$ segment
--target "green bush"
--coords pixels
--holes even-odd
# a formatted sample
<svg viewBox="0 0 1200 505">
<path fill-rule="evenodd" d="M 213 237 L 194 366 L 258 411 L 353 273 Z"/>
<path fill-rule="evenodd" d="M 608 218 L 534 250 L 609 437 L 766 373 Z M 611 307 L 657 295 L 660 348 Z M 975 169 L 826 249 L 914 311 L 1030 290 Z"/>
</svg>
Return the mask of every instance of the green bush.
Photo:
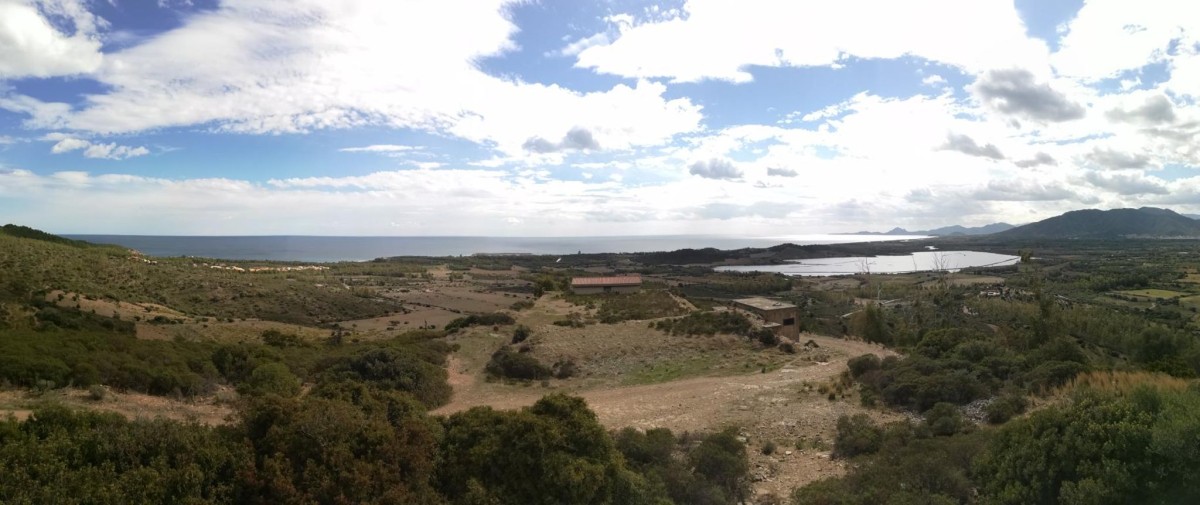
<svg viewBox="0 0 1200 505">
<path fill-rule="evenodd" d="M 857 378 L 869 372 L 881 369 L 881 360 L 876 354 L 865 354 L 860 356 L 853 358 L 848 361 L 848 367 L 852 378 Z"/>
<path fill-rule="evenodd" d="M 550 378 L 553 373 L 551 369 L 542 364 L 535 358 L 527 354 L 516 352 L 506 345 L 494 353 L 485 367 L 485 371 L 493 377 L 523 380 L 538 380 Z"/>
<path fill-rule="evenodd" d="M 305 345 L 303 341 L 298 335 L 290 333 L 286 334 L 277 330 L 269 329 L 262 333 L 261 338 L 264 344 L 274 347 L 292 347 Z"/>
<path fill-rule="evenodd" d="M 509 314 L 498 313 L 492 313 L 473 315 L 457 318 L 449 322 L 445 327 L 446 333 L 454 333 L 463 329 L 474 326 L 491 326 L 510 325 L 516 322 Z"/>
<path fill-rule="evenodd" d="M 1028 402 L 1024 396 L 1011 394 L 998 397 L 988 404 L 984 410 L 987 421 L 992 424 L 1001 424 L 1016 416 L 1021 414 L 1026 410 Z"/>
<path fill-rule="evenodd" d="M 943 402 L 935 404 L 932 408 L 925 412 L 924 426 L 933 436 L 949 436 L 968 430 L 971 425 L 963 416 L 958 407 L 953 404 Z"/>
<path fill-rule="evenodd" d="M 834 455 L 840 457 L 852 457 L 865 454 L 872 454 L 879 450 L 883 437 L 883 432 L 866 414 L 855 414 L 854 417 L 843 415 L 838 418 L 836 427 L 837 431 L 834 443 Z"/>
<path fill-rule="evenodd" d="M 274 362 L 258 366 L 253 370 L 249 379 L 239 391 L 244 394 L 264 395 L 271 394 L 287 397 L 295 396 L 300 392 L 301 382 L 284 363 Z"/>
<path fill-rule="evenodd" d="M 523 342 L 532 334 L 530 328 L 524 325 L 518 325 L 514 330 L 512 338 L 510 343 L 517 344 Z"/>
</svg>

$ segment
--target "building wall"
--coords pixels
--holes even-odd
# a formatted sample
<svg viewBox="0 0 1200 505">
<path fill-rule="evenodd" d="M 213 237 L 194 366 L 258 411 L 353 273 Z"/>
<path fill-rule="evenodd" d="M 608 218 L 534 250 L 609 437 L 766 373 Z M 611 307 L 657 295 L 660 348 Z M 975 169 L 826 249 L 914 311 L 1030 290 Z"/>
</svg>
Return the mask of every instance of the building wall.
<svg viewBox="0 0 1200 505">
<path fill-rule="evenodd" d="M 777 323 L 783 325 L 776 329 L 776 335 L 782 337 L 786 337 L 794 341 L 798 340 L 799 336 L 799 326 L 798 322 L 799 310 L 795 307 L 762 311 L 756 311 L 766 322 L 773 323 Z"/>
<path fill-rule="evenodd" d="M 582 287 L 575 287 L 571 290 L 576 294 L 591 294 L 614 293 L 625 294 L 632 293 L 636 293 L 640 291 L 640 286 L 584 286 Z"/>
<path fill-rule="evenodd" d="M 735 302 L 735 306 L 741 310 L 755 314 L 762 318 L 764 322 L 771 323 L 779 323 L 781 326 L 775 329 L 775 334 L 780 337 L 786 337 L 794 341 L 799 339 L 799 307 L 790 307 L 774 309 L 761 309 Z"/>
</svg>

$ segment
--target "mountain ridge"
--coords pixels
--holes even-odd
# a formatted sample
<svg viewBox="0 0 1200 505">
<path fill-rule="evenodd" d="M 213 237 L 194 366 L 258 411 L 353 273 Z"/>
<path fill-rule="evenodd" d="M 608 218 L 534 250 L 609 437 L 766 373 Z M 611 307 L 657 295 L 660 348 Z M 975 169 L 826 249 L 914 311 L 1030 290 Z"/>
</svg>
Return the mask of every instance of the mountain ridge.
<svg viewBox="0 0 1200 505">
<path fill-rule="evenodd" d="M 996 233 L 1014 228 L 1016 226 L 1003 222 L 999 222 L 976 227 L 965 227 L 961 225 L 953 225 L 927 230 L 910 231 L 900 227 L 896 227 L 886 232 L 874 232 L 862 231 L 853 234 L 857 235 L 919 235 L 942 236 L 967 235 L 983 235 Z"/>
<path fill-rule="evenodd" d="M 995 234 L 996 238 L 1101 239 L 1124 238 L 1200 238 L 1200 221 L 1177 213 L 1168 209 L 1149 207 L 1129 208 L 1108 210 L 1090 209 L 1077 210 Z"/>
</svg>

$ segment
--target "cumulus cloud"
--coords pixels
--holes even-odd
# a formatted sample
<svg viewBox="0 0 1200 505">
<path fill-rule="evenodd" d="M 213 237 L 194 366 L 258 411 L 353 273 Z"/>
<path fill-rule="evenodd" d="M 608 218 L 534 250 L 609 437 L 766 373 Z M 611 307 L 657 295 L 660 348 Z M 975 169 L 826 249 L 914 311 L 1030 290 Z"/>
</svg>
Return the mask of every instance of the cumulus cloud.
<svg viewBox="0 0 1200 505">
<path fill-rule="evenodd" d="M 1150 164 L 1151 158 L 1147 155 L 1143 153 L 1128 153 L 1106 148 L 1096 148 L 1086 155 L 1086 159 L 1095 164 L 1110 169 L 1126 169 L 1145 168 Z"/>
<path fill-rule="evenodd" d="M 0 56 L 0 78 L 47 77 L 81 74 L 95 71 L 102 63 L 101 44 L 95 30 L 104 22 L 89 13 L 82 2 L 71 0 L 43 1 L 27 3 L 15 0 L 0 0 Z M 61 30 L 51 23 L 49 17 L 61 20 L 70 30 Z"/>
<path fill-rule="evenodd" d="M 1095 171 L 1089 171 L 1082 177 L 1086 182 L 1096 187 L 1114 192 L 1120 195 L 1142 195 L 1147 194 L 1164 195 L 1170 192 L 1163 180 L 1146 176 L 1142 173 L 1137 171 L 1126 171 L 1105 174 Z"/>
<path fill-rule="evenodd" d="M 469 10 L 447 2 L 380 2 L 372 0 L 264 0 L 253 2 L 222 2 L 214 9 L 189 13 L 178 27 L 105 55 L 102 64 L 90 74 L 105 90 L 88 96 L 76 107 L 48 103 L 15 92 L 0 96 L 0 107 L 30 116 L 24 126 L 36 128 L 63 128 L 101 134 L 138 132 L 151 129 L 202 125 L 220 131 L 244 133 L 293 133 L 372 126 L 413 129 L 460 137 L 514 157 L 529 154 L 523 145 L 532 138 L 556 140 L 575 126 L 587 131 L 592 139 L 570 137 L 565 147 L 579 149 L 603 146 L 609 150 L 658 144 L 678 134 L 700 130 L 700 107 L 687 98 L 666 98 L 666 85 L 645 80 L 582 93 L 554 84 L 533 83 L 487 74 L 476 65 L 481 58 L 500 55 L 516 47 L 510 36 L 517 30 L 508 13 L 509 0 L 476 1 Z M 397 51 L 398 46 L 422 50 Z"/>
<path fill-rule="evenodd" d="M 98 159 L 121 160 L 146 155 L 151 152 L 146 148 L 139 146 L 134 147 L 121 145 L 114 143 L 94 143 L 87 140 L 71 137 L 59 139 L 51 148 L 51 154 L 61 154 L 82 149 L 84 157 Z"/>
<path fill-rule="evenodd" d="M 793 169 L 778 167 L 767 167 L 767 176 L 788 177 L 795 177 L 799 174 Z"/>
<path fill-rule="evenodd" d="M 1044 152 L 1038 152 L 1032 159 L 1020 160 L 1014 162 L 1015 165 L 1021 168 L 1029 168 L 1041 165 L 1057 165 L 1058 163 L 1056 159 L 1050 155 Z"/>
<path fill-rule="evenodd" d="M 1060 122 L 1080 119 L 1085 116 L 1085 108 L 1054 89 L 1049 84 L 1036 82 L 1034 75 L 1029 70 L 1019 69 L 989 71 L 978 79 L 970 88 L 987 105 L 1003 113 L 1028 119 L 1046 122 Z"/>
<path fill-rule="evenodd" d="M 576 66 L 631 78 L 669 78 L 677 82 L 695 82 L 707 79 L 747 82 L 754 78 L 748 69 L 754 66 L 786 67 L 839 66 L 848 58 L 879 59 L 913 56 L 977 71 L 988 68 L 1002 68 L 1046 58 L 1048 51 L 1043 42 L 1028 37 L 1020 15 L 1010 2 L 962 2 L 951 0 L 923 0 L 916 2 L 797 2 L 789 0 L 767 0 L 751 2 L 688 0 L 677 15 L 648 20 L 634 15 L 641 22 L 616 28 L 619 34 L 611 43 L 593 45 L 579 52 Z"/>
<path fill-rule="evenodd" d="M 971 198 L 984 201 L 1009 201 L 1014 202 L 1053 201 L 1075 199 L 1078 195 L 1057 182 L 1047 183 L 1025 180 L 997 180 L 988 182 L 987 185 L 973 192 Z"/>
<path fill-rule="evenodd" d="M 701 177 L 711 179 L 738 179 L 742 177 L 742 171 L 735 166 L 731 161 L 724 159 L 715 158 L 705 161 L 696 161 L 689 166 L 689 173 Z"/>
<path fill-rule="evenodd" d="M 58 154 L 86 148 L 90 146 L 90 142 L 81 139 L 73 138 L 64 138 L 52 146 L 51 151 L 54 154 Z"/>
<path fill-rule="evenodd" d="M 998 160 L 1002 160 L 1006 158 L 999 149 L 993 144 L 988 143 L 982 146 L 978 145 L 975 140 L 966 135 L 958 134 L 948 134 L 947 143 L 942 146 L 942 150 L 950 150 L 957 151 L 972 156 L 983 157 Z"/>
<path fill-rule="evenodd" d="M 1174 106 L 1169 98 L 1160 94 L 1149 96 L 1142 105 L 1131 109 L 1116 108 L 1107 112 L 1106 116 L 1110 119 L 1117 121 L 1148 124 L 1152 125 L 1175 122 L 1176 117 Z"/>
<path fill-rule="evenodd" d="M 932 74 L 927 76 L 922 79 L 922 84 L 928 86 L 933 86 L 944 85 L 947 83 L 946 79 L 939 75 L 935 74 Z"/>
<path fill-rule="evenodd" d="M 525 150 L 541 154 L 565 151 L 578 151 L 597 150 L 601 147 L 589 130 L 575 126 L 567 132 L 559 142 L 552 142 L 541 137 L 534 137 L 527 140 L 521 145 Z"/>
</svg>

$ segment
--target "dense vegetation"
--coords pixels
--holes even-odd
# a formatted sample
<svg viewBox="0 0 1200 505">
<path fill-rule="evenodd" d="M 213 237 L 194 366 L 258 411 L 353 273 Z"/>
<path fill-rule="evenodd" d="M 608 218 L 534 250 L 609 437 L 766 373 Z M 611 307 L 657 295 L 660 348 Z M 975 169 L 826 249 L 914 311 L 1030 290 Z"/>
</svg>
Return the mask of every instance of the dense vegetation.
<svg viewBox="0 0 1200 505">
<path fill-rule="evenodd" d="M 837 449 L 844 457 L 854 457 L 854 470 L 846 477 L 824 480 L 797 490 L 792 499 L 795 504 L 964 503 L 1026 504 L 1031 503 L 1110 504 L 1136 503 L 1157 504 L 1194 503 L 1200 499 L 1200 481 L 1192 470 L 1200 461 L 1200 388 L 1170 381 L 1156 387 L 1154 380 L 1139 379 L 1131 389 L 1113 390 L 1111 384 L 1122 382 L 1121 376 L 1105 375 L 1098 382 L 1100 388 L 1080 387 L 1066 405 L 1048 407 L 994 430 L 942 429 L 955 424 L 939 417 L 917 425 L 907 421 L 880 427 L 865 418 L 839 420 Z"/>
<path fill-rule="evenodd" d="M 404 394 L 352 382 L 319 388 L 307 398 L 291 398 L 269 395 L 251 400 L 241 410 L 236 425 L 218 428 L 164 421 L 128 421 L 114 414 L 79 413 L 57 408 L 39 410 L 26 422 L 0 421 L 0 501 L 13 504 L 73 503 L 452 503 L 601 504 L 735 503 L 745 495 L 745 447 L 728 432 L 677 439 L 667 431 L 606 433 L 581 399 L 558 395 L 547 396 L 531 407 L 513 412 L 476 408 L 444 418 L 427 417 L 422 406 Z"/>
</svg>

